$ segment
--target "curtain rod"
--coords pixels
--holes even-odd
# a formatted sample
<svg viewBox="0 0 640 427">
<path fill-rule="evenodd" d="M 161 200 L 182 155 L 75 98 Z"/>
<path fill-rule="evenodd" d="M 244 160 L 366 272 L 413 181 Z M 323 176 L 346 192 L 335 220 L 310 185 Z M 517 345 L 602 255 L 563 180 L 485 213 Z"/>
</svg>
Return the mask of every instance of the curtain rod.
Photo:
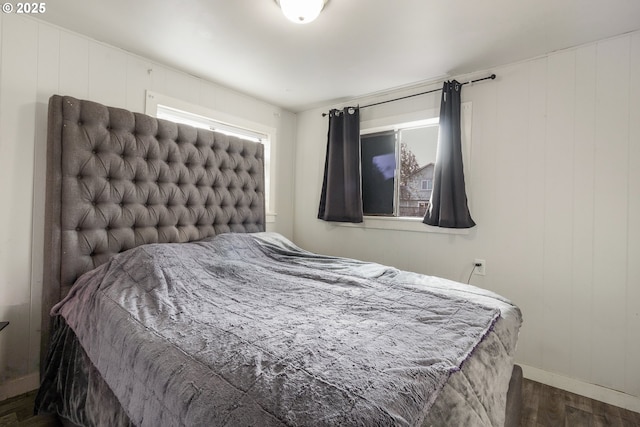
<svg viewBox="0 0 640 427">
<path fill-rule="evenodd" d="M 440 87 L 439 89 L 435 89 L 423 92 L 405 96 L 388 100 L 366 105 L 358 107 L 361 109 L 369 107 L 397 101 L 413 97 L 427 94 L 443 90 Z M 463 85 L 469 84 L 491 79 L 492 80 L 496 78 L 496 74 L 492 74 L 486 77 L 461 83 Z M 328 113 L 322 113 L 323 118 L 328 115 Z"/>
</svg>

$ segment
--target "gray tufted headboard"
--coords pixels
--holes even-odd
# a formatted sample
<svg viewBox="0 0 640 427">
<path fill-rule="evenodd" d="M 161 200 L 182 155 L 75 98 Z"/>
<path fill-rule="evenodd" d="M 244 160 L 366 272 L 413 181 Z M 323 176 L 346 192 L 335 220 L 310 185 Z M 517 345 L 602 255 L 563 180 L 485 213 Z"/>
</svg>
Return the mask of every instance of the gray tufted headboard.
<svg viewBox="0 0 640 427">
<path fill-rule="evenodd" d="M 264 165 L 263 145 L 218 133 L 157 119 L 149 116 L 70 97 L 54 95 L 49 100 L 45 232 L 45 257 L 42 312 L 42 357 L 46 355 L 51 324 L 49 313 L 52 306 L 64 297 L 80 275 L 102 264 L 115 254 L 143 244 L 193 241 L 225 232 L 256 232 L 265 230 Z"/>
</svg>

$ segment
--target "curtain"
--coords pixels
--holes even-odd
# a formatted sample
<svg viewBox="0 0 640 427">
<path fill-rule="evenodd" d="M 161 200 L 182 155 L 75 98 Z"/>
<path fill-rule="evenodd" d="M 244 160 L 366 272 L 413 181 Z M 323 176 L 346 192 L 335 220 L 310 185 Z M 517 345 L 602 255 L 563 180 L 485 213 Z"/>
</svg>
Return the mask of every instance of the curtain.
<svg viewBox="0 0 640 427">
<path fill-rule="evenodd" d="M 425 224 L 447 228 L 472 228 L 475 224 L 468 209 L 463 168 L 460 119 L 461 113 L 461 93 L 462 85 L 454 80 L 443 84 L 439 125 L 440 129 L 434 176 L 433 189 L 429 207 L 423 220 Z"/>
<path fill-rule="evenodd" d="M 318 214 L 318 218 L 326 221 L 347 222 L 359 223 L 363 221 L 363 214 L 361 188 L 360 126 L 359 107 L 347 107 L 342 110 L 331 110 L 329 114 L 329 124 L 326 156 L 323 183 Z"/>
</svg>

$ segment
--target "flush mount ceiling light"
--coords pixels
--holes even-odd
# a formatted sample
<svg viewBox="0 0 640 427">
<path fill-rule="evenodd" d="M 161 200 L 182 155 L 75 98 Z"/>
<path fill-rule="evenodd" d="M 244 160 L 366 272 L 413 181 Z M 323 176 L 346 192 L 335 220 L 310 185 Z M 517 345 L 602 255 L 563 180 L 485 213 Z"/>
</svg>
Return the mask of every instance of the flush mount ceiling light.
<svg viewBox="0 0 640 427">
<path fill-rule="evenodd" d="M 299 24 L 305 24 L 311 22 L 317 18 L 328 0 L 275 0 L 280 7 L 284 15 L 293 22 Z"/>
</svg>

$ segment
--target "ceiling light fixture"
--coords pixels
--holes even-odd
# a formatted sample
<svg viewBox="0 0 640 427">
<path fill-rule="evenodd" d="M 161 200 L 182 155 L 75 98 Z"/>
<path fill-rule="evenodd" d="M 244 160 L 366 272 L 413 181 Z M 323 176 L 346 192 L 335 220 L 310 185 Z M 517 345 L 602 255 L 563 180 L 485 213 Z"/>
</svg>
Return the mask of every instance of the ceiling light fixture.
<svg viewBox="0 0 640 427">
<path fill-rule="evenodd" d="M 280 7 L 284 15 L 293 22 L 299 24 L 305 24 L 311 22 L 317 18 L 328 0 L 275 0 Z"/>
</svg>

